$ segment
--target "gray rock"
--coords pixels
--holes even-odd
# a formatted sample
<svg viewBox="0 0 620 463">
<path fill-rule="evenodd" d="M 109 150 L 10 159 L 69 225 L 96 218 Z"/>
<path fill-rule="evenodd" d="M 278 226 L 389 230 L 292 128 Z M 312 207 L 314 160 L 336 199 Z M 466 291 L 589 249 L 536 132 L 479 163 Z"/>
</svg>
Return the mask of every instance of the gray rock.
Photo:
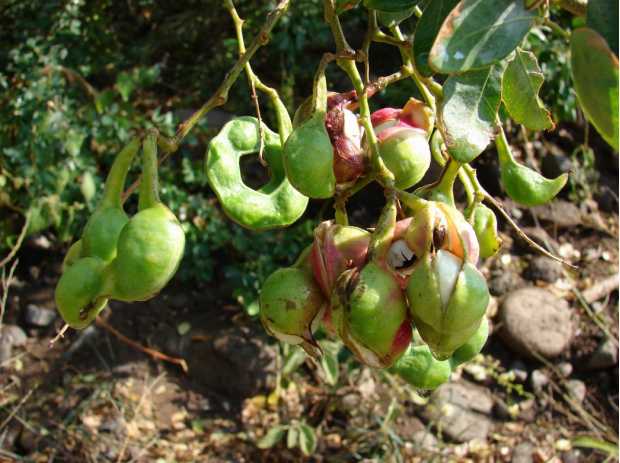
<svg viewBox="0 0 620 463">
<path fill-rule="evenodd" d="M 522 361 L 517 360 L 511 363 L 510 370 L 513 374 L 515 378 L 515 382 L 519 383 L 523 383 L 527 380 L 528 374 L 527 368 Z"/>
<path fill-rule="evenodd" d="M 587 392 L 585 383 L 583 381 L 572 379 L 568 381 L 567 387 L 570 397 L 581 405 L 585 399 L 586 393 Z"/>
<path fill-rule="evenodd" d="M 609 338 L 606 338 L 599 346 L 590 359 L 588 365 L 589 369 L 601 369 L 611 367 L 618 363 L 618 350 Z"/>
<path fill-rule="evenodd" d="M 46 327 L 52 324 L 57 317 L 58 313 L 52 310 L 40 308 L 33 304 L 28 304 L 26 307 L 25 316 L 25 320 L 28 324 L 39 327 Z"/>
<path fill-rule="evenodd" d="M 528 279 L 535 282 L 535 281 L 540 280 L 549 283 L 554 283 L 560 278 L 561 272 L 559 264 L 555 261 L 547 257 L 540 256 L 533 259 L 525 273 Z"/>
<path fill-rule="evenodd" d="M 563 378 L 567 378 L 572 374 L 573 370 L 573 365 L 567 362 L 560 362 L 556 367 L 561 376 L 565 377 Z"/>
<path fill-rule="evenodd" d="M 571 449 L 573 450 L 566 451 L 561 453 L 561 459 L 562 463 L 580 463 L 582 460 L 582 456 L 581 452 L 577 449 Z"/>
<path fill-rule="evenodd" d="M 577 205 L 571 202 L 560 200 L 559 201 L 534 207 L 530 209 L 530 213 L 535 213 L 539 220 L 552 223 L 560 228 L 570 228 L 581 224 L 582 221 L 581 216 L 582 216 L 581 211 Z"/>
<path fill-rule="evenodd" d="M 512 457 L 511 462 L 514 463 L 534 463 L 534 454 L 536 450 L 535 445 L 529 442 L 523 442 L 515 447 Z"/>
<path fill-rule="evenodd" d="M 493 427 L 493 423 L 490 418 L 495 402 L 486 394 L 484 389 L 470 383 L 462 381 L 457 383 L 448 382 L 439 387 L 431 398 L 428 404 L 419 411 L 421 418 L 426 422 L 431 422 L 442 430 L 442 433 L 450 439 L 460 443 L 474 439 L 486 440 Z"/>
<path fill-rule="evenodd" d="M 567 302 L 544 289 L 535 287 L 528 287 L 511 292 L 501 304 L 498 316 L 498 324 L 503 324 L 499 331 L 499 336 L 506 345 L 516 352 L 531 358 L 535 358 L 531 350 L 548 359 L 556 357 L 569 347 L 573 332 L 571 317 L 572 313 Z"/>
<path fill-rule="evenodd" d="M 505 294 L 513 287 L 515 283 L 516 277 L 512 272 L 506 272 L 501 275 L 490 280 L 488 285 L 490 294 L 494 296 L 501 296 Z"/>
<path fill-rule="evenodd" d="M 438 445 L 438 440 L 433 433 L 426 429 L 420 429 L 416 431 L 411 435 L 411 440 L 417 444 L 424 448 L 435 447 Z"/>
<path fill-rule="evenodd" d="M 349 412 L 356 410 L 359 406 L 361 402 L 361 398 L 358 394 L 350 393 L 345 395 L 341 398 L 341 402 L 343 409 Z"/>
<path fill-rule="evenodd" d="M 12 338 L 9 336 L 3 335 L 0 341 L 0 364 L 1 364 L 7 361 L 12 357 L 12 353 L 13 343 Z"/>
<path fill-rule="evenodd" d="M 531 385 L 534 391 L 542 391 L 544 387 L 545 387 L 549 384 L 549 380 L 547 376 L 543 372 L 539 370 L 534 370 L 531 375 L 530 380 Z"/>
<path fill-rule="evenodd" d="M 28 337 L 21 327 L 14 325 L 9 324 L 2 326 L 2 337 L 6 336 L 10 338 L 12 342 L 12 347 L 21 347 L 25 345 L 28 339 Z"/>
</svg>

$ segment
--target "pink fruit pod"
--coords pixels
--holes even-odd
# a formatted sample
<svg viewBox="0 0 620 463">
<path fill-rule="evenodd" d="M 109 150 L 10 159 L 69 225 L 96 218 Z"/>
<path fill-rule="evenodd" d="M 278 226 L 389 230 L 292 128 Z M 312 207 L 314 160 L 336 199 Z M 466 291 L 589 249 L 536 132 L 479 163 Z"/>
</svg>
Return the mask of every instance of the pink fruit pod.
<svg viewBox="0 0 620 463">
<path fill-rule="evenodd" d="M 327 307 L 323 316 L 323 324 L 328 331 L 335 335 L 331 321 L 331 303 L 332 295 L 337 279 L 348 269 L 362 265 L 365 259 L 371 234 L 367 231 L 354 227 L 337 225 L 332 221 L 325 221 L 314 230 L 314 243 L 312 249 L 311 260 L 314 277 L 322 290 L 327 302 Z"/>
<path fill-rule="evenodd" d="M 396 201 L 390 198 L 380 218 L 369 243 L 365 261 L 362 265 L 346 271 L 339 277 L 333 290 L 331 312 L 333 327 L 344 343 L 360 360 L 375 368 L 386 368 L 398 360 L 407 349 L 412 337 L 412 328 L 408 318 L 408 306 L 404 290 L 400 282 L 387 268 L 386 257 L 394 235 L 396 212 Z"/>
</svg>

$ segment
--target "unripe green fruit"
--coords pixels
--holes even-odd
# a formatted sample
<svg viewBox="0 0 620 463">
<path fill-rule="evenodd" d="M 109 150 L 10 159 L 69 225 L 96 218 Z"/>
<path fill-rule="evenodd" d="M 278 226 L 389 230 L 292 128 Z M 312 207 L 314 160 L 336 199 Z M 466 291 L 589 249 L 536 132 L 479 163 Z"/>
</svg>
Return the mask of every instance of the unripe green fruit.
<svg viewBox="0 0 620 463">
<path fill-rule="evenodd" d="M 447 360 L 441 361 L 434 358 L 427 345 L 421 345 L 419 346 L 411 346 L 407 351 L 394 365 L 399 376 L 406 382 L 417 390 L 434 390 L 450 378 L 452 370 L 452 360 Z"/>
<path fill-rule="evenodd" d="M 123 229 L 118 240 L 118 254 L 114 263 L 117 279 L 114 292 L 109 295 L 121 300 L 147 300 L 160 292 L 176 272 L 184 252 L 185 238 L 184 233 L 176 217 L 167 207 L 160 203 L 137 213 Z"/>
<path fill-rule="evenodd" d="M 83 245 L 82 240 L 78 240 L 72 245 L 66 255 L 62 265 L 62 271 L 63 273 L 76 262 L 76 261 L 82 257 L 83 253 Z"/>
<path fill-rule="evenodd" d="M 82 237 L 83 251 L 84 255 L 97 257 L 101 259 L 107 264 L 113 261 L 117 253 L 117 245 L 121 231 L 125 225 L 129 222 L 129 218 L 122 208 L 112 207 L 108 207 L 100 209 L 93 214 L 84 229 Z"/>
<path fill-rule="evenodd" d="M 395 186 L 399 189 L 407 189 L 418 183 L 424 176 L 430 165 L 431 154 L 425 131 L 413 128 L 399 127 L 394 127 L 384 130 L 378 134 L 378 138 L 381 156 L 386 166 L 395 176 Z"/>
<path fill-rule="evenodd" d="M 411 342 L 412 328 L 407 319 L 407 303 L 404 292 L 393 276 L 385 269 L 373 262 L 368 262 L 362 269 L 356 268 L 344 272 L 337 281 L 332 302 L 332 325 L 348 348 L 362 361 L 375 368 L 386 368 L 398 360 L 403 354 Z"/>
<path fill-rule="evenodd" d="M 487 207 L 483 204 L 479 204 L 476 208 L 474 216 L 474 229 L 480 248 L 480 257 L 485 258 L 493 257 L 499 250 L 503 244 L 503 240 L 497 235 L 497 220 L 495 214 Z M 469 207 L 465 212 L 469 215 Z"/>
<path fill-rule="evenodd" d="M 489 323 L 487 317 L 484 316 L 477 330 L 471 338 L 463 345 L 454 351 L 452 358 L 454 366 L 458 366 L 471 360 L 478 355 L 484 346 L 488 338 L 489 330 Z"/>
<path fill-rule="evenodd" d="M 302 269 L 295 267 L 278 270 L 268 277 L 262 288 L 259 300 L 261 319 L 265 328 L 271 335 L 284 342 L 295 345 L 300 344 L 305 341 L 316 346 L 312 333 L 317 328 L 322 316 L 321 309 L 324 308 L 325 299 L 320 287 L 313 277 L 310 269 Z"/>
<path fill-rule="evenodd" d="M 78 260 L 63 273 L 57 285 L 55 292 L 55 299 L 58 310 L 65 322 L 73 328 L 78 329 L 85 328 L 106 305 L 107 299 L 98 298 L 98 292 L 102 283 L 105 264 L 102 260 L 92 257 L 86 257 Z"/>
</svg>

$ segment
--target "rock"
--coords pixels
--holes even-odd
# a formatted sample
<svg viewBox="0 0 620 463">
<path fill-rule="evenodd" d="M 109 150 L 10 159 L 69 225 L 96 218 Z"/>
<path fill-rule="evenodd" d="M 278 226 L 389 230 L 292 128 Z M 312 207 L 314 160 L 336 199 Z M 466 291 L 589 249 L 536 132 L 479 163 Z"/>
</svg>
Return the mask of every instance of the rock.
<svg viewBox="0 0 620 463">
<path fill-rule="evenodd" d="M 543 388 L 549 384 L 549 380 L 547 376 L 543 372 L 539 370 L 534 370 L 531 375 L 530 380 L 531 385 L 534 391 L 538 392 L 543 390 Z"/>
<path fill-rule="evenodd" d="M 435 447 L 438 445 L 438 440 L 433 433 L 426 429 L 420 429 L 416 431 L 411 435 L 411 440 L 420 446 L 424 448 Z"/>
<path fill-rule="evenodd" d="M 573 368 L 572 364 L 571 364 L 567 362 L 560 362 L 556 367 L 559 373 L 562 377 L 567 378 L 572 374 Z"/>
<path fill-rule="evenodd" d="M 587 392 L 585 383 L 583 381 L 572 379 L 568 381 L 567 387 L 570 397 L 581 405 L 585 399 L 586 393 Z"/>
<path fill-rule="evenodd" d="M 511 363 L 510 372 L 512 372 L 517 383 L 523 383 L 527 380 L 528 374 L 527 368 L 522 361 L 517 360 Z"/>
<path fill-rule="evenodd" d="M 192 322 L 192 326 L 201 326 L 205 332 L 198 334 L 204 341 L 191 342 L 187 361 L 189 369 L 193 378 L 202 385 L 226 396 L 243 399 L 257 395 L 274 387 L 275 378 L 276 352 L 264 330 L 260 327 L 252 329 L 235 325 L 230 322 L 223 323 L 213 320 L 213 315 L 207 315 L 208 320 Z"/>
<path fill-rule="evenodd" d="M 516 277 L 512 272 L 506 272 L 501 275 L 497 277 L 491 279 L 488 284 L 490 294 L 494 296 L 501 296 L 505 294 L 513 287 L 515 283 Z"/>
<path fill-rule="evenodd" d="M 501 304 L 498 316 L 498 324 L 503 324 L 499 330 L 499 336 L 506 345 L 516 352 L 531 358 L 535 358 L 531 350 L 548 359 L 556 357 L 564 351 L 570 344 L 573 332 L 571 317 L 572 313 L 567 302 L 544 289 L 535 287 L 528 287 L 511 292 Z"/>
<path fill-rule="evenodd" d="M 532 260 L 525 274 L 528 279 L 535 282 L 539 280 L 549 283 L 554 283 L 560 278 L 561 272 L 559 264 L 552 259 L 540 255 Z"/>
<path fill-rule="evenodd" d="M 2 336 L 5 337 L 5 336 L 10 338 L 12 343 L 12 347 L 22 347 L 27 343 L 28 337 L 21 327 L 14 325 L 9 325 L 11 324 L 2 326 Z"/>
<path fill-rule="evenodd" d="M 52 324 L 57 317 L 58 313 L 56 311 L 45 309 L 40 308 L 33 304 L 28 304 L 26 307 L 25 316 L 25 320 L 28 324 L 39 327 L 46 327 Z"/>
<path fill-rule="evenodd" d="M 588 365 L 589 369 L 601 369 L 611 367 L 618 363 L 618 350 L 609 338 L 606 338 L 599 346 L 590 359 Z"/>
<path fill-rule="evenodd" d="M 536 450 L 536 446 L 529 442 L 523 442 L 515 447 L 512 457 L 511 462 L 514 463 L 534 463 L 534 455 Z"/>
<path fill-rule="evenodd" d="M 485 442 L 493 427 L 493 423 L 490 418 L 495 402 L 486 394 L 484 389 L 470 383 L 462 381 L 457 383 L 448 382 L 439 387 L 431 397 L 429 403 L 419 411 L 421 417 L 426 423 L 431 422 L 440 428 L 445 436 L 454 441 L 463 442 L 475 439 Z"/>
<path fill-rule="evenodd" d="M 13 342 L 11 337 L 4 334 L 0 340 L 0 364 L 2 364 L 12 358 L 12 354 Z"/>
<path fill-rule="evenodd" d="M 560 228 L 569 228 L 577 226 L 581 224 L 581 211 L 577 205 L 571 202 L 560 200 L 559 201 L 538 206 L 531 208 L 530 211 L 532 214 L 536 214 L 539 220 L 549 222 Z"/>
<path fill-rule="evenodd" d="M 521 229 L 530 239 L 537 243 L 541 245 L 546 241 L 551 245 L 552 249 L 559 249 L 560 244 L 549 235 L 546 230 L 538 227 L 525 227 Z M 515 236 L 515 242 L 522 248 L 531 252 L 533 251 L 535 252 L 528 242 L 527 243 L 523 237 L 515 232 L 512 236 Z"/>
<path fill-rule="evenodd" d="M 577 449 L 573 449 L 571 450 L 565 451 L 561 453 L 561 459 L 562 463 L 580 463 L 582 460 L 582 456 L 581 452 Z"/>
</svg>

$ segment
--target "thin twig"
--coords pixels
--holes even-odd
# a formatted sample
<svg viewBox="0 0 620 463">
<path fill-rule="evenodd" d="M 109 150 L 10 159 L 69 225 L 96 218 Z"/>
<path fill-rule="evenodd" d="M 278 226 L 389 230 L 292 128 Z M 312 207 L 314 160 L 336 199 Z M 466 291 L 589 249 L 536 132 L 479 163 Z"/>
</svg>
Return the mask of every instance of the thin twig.
<svg viewBox="0 0 620 463">
<path fill-rule="evenodd" d="M 2 337 L 1 330 L 6 304 L 8 298 L 8 294 L 11 283 L 13 277 L 14 271 L 20 259 L 16 259 L 13 264 L 9 272 L 8 278 L 5 278 L 5 270 L 6 269 L 2 268 L 2 278 L 3 294 L 2 298 L 0 302 L 0 338 Z"/>
<path fill-rule="evenodd" d="M 4 428 L 13 417 L 30 397 L 34 391 L 38 386 L 34 386 L 36 387 L 31 388 L 28 392 L 22 399 L 17 406 L 13 409 L 9 415 L 0 425 L 0 430 Z"/>
<path fill-rule="evenodd" d="M 48 348 L 52 348 L 56 341 L 57 341 L 61 338 L 64 338 L 64 334 L 69 327 L 69 325 L 65 324 L 61 329 L 57 335 L 48 343 Z"/>
<path fill-rule="evenodd" d="M 154 357 L 156 357 L 170 363 L 174 363 L 180 365 L 185 373 L 189 374 L 188 367 L 184 359 L 170 357 L 160 352 L 147 348 L 128 338 L 106 323 L 100 316 L 96 316 L 95 321 L 97 324 L 109 331 L 124 342 Z"/>
<path fill-rule="evenodd" d="M 25 238 L 26 232 L 29 226 L 31 214 L 30 211 L 28 211 L 25 218 L 25 222 L 18 239 L 15 245 L 11 251 L 0 263 L 0 268 L 4 267 L 15 255 L 20 248 L 24 238 Z"/>
<path fill-rule="evenodd" d="M 246 51 L 238 60 L 226 75 L 220 86 L 212 96 L 204 103 L 202 107 L 198 110 L 184 122 L 180 124 L 177 131 L 173 137 L 159 137 L 158 144 L 165 153 L 157 159 L 159 164 L 166 158 L 168 154 L 177 150 L 180 143 L 190 130 L 213 108 L 224 105 L 228 99 L 228 94 L 230 89 L 245 66 L 260 47 L 266 45 L 269 41 L 271 31 L 280 18 L 288 8 L 290 0 L 280 0 L 275 9 L 267 15 L 267 20 Z M 130 188 L 123 193 L 123 201 L 137 189 L 141 182 L 141 178 L 138 178 Z"/>
</svg>

